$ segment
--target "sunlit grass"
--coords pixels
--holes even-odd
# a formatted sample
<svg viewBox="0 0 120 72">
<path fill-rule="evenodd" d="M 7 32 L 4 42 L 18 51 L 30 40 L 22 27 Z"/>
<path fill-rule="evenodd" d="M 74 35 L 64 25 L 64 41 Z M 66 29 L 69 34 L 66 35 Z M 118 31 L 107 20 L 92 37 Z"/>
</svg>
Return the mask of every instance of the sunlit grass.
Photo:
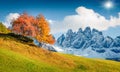
<svg viewBox="0 0 120 72">
<path fill-rule="evenodd" d="M 40 60 L 42 63 L 46 63 L 53 66 L 53 67 L 57 67 L 63 70 L 66 70 L 70 69 L 70 70 L 74 68 L 74 62 L 68 58 L 65 58 L 65 57 L 58 54 L 57 53 L 48 51 L 38 47 L 33 46 L 29 46 L 29 45 L 18 42 L 15 41 L 8 38 L 9 39 L 4 40 L 4 38 L 0 38 L 0 43 L 1 47 L 0 48 L 9 50 L 15 52 L 31 59 L 35 60 L 39 62 Z"/>
<path fill-rule="evenodd" d="M 31 46 L 27 44 L 19 42 L 12 38 L 7 37 L 9 38 L 0 37 L 0 72 L 120 72 L 120 63 L 118 62 L 106 60 L 96 59 L 90 59 L 76 56 L 64 54 L 53 52 L 51 52 L 35 46 Z"/>
<path fill-rule="evenodd" d="M 6 25 L 3 25 L 0 21 L 0 33 L 9 33 L 10 31 L 4 26 Z"/>
<path fill-rule="evenodd" d="M 53 72 L 59 71 L 61 70 L 56 67 L 54 67 L 43 62 L 34 60 L 31 59 L 16 53 L 14 53 L 14 52 L 3 49 L 0 49 L 0 72 L 48 72 L 46 71 Z"/>
</svg>

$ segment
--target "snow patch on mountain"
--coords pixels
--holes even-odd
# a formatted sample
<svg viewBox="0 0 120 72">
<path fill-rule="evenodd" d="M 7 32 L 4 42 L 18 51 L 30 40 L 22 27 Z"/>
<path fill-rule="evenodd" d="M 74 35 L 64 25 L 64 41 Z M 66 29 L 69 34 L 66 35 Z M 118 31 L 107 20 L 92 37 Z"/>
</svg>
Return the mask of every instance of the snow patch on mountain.
<svg viewBox="0 0 120 72">
<path fill-rule="evenodd" d="M 90 27 L 86 27 L 83 31 L 81 28 L 76 32 L 74 32 L 70 29 L 68 30 L 66 34 L 63 34 L 59 37 L 58 38 L 55 45 L 59 47 L 64 53 L 73 54 L 75 55 L 88 57 L 93 58 L 120 58 L 120 36 L 117 36 L 114 40 L 112 37 L 108 36 L 104 37 L 104 36 L 101 31 L 99 31 L 95 29 L 91 29 Z"/>
</svg>

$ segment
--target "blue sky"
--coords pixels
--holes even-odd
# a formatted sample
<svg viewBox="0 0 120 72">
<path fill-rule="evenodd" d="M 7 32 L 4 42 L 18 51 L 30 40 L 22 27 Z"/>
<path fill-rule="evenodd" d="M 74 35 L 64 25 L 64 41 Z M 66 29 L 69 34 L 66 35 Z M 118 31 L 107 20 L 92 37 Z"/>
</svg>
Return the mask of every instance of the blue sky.
<svg viewBox="0 0 120 72">
<path fill-rule="evenodd" d="M 0 0 L 0 21 L 5 21 L 5 17 L 10 13 L 21 13 L 26 12 L 31 15 L 35 16 L 39 14 L 42 14 L 48 19 L 56 21 L 63 21 L 63 19 L 67 16 L 71 15 L 75 15 L 77 14 L 75 10 L 77 10 L 75 9 L 81 6 L 85 7 L 87 9 L 91 9 L 108 19 L 110 19 L 110 16 L 118 17 L 118 13 L 120 12 L 120 0 Z M 113 37 L 118 36 L 116 35 L 120 35 L 120 27 L 119 25 L 117 26 L 108 28 L 108 29 L 103 31 L 105 35 L 109 35 Z M 106 9 L 103 5 L 106 1 L 110 1 L 113 2 L 114 6 L 114 7 L 110 9 Z"/>
<path fill-rule="evenodd" d="M 49 18 L 59 20 L 63 20 L 61 19 L 65 17 L 64 16 L 72 14 L 75 14 L 74 10 L 76 10 L 74 9 L 80 6 L 85 6 L 85 7 L 93 9 L 102 15 L 107 16 L 105 17 L 109 17 L 109 15 L 117 15 L 117 14 L 120 10 L 120 0 L 110 0 L 113 1 L 116 5 L 113 9 L 109 10 L 109 11 L 105 9 L 102 5 L 103 1 L 104 2 L 108 0 L 27 0 L 29 1 L 23 0 L 0 0 L 0 20 L 2 20 L 2 18 L 6 16 L 9 13 L 14 12 L 23 13 L 21 12 L 26 12 L 33 15 L 36 15 L 40 13 L 44 14 L 47 18 Z"/>
</svg>

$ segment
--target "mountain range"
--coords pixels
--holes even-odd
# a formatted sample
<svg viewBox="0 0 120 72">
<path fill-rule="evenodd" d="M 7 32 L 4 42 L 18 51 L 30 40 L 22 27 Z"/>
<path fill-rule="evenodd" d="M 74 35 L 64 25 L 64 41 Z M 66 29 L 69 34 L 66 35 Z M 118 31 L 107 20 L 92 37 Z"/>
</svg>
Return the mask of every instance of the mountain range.
<svg viewBox="0 0 120 72">
<path fill-rule="evenodd" d="M 72 29 L 69 29 L 66 34 L 63 34 L 59 37 L 58 38 L 56 42 L 56 45 L 60 47 L 64 50 L 65 53 L 69 53 L 77 55 L 87 56 L 88 57 L 107 58 L 120 58 L 120 36 L 117 36 L 117 37 L 113 39 L 112 37 L 108 36 L 104 36 L 102 32 L 97 30 L 98 29 L 91 29 L 90 27 L 86 27 L 83 31 L 80 27 L 79 30 L 77 32 L 73 32 Z"/>
</svg>

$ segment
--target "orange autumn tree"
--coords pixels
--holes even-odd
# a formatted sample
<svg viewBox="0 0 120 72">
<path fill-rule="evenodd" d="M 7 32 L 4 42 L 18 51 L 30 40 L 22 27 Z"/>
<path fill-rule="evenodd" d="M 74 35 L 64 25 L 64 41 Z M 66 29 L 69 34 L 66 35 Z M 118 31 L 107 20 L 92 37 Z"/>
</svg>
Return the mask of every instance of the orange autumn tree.
<svg viewBox="0 0 120 72">
<path fill-rule="evenodd" d="M 39 29 L 38 28 L 39 31 L 36 37 L 36 38 L 38 41 L 47 43 L 54 44 L 55 40 L 51 34 L 49 34 L 50 32 L 50 28 L 49 24 L 46 20 L 43 15 L 39 15 L 38 17 L 37 15 L 36 21 L 37 25 Z"/>
<path fill-rule="evenodd" d="M 19 17 L 14 21 L 12 23 L 12 30 L 14 33 L 22 35 L 27 36 L 35 37 L 36 35 L 36 30 L 38 30 L 34 28 L 36 27 L 32 26 L 35 24 L 35 20 L 33 16 L 30 16 L 26 13 L 22 14 L 21 13 L 20 17 Z"/>
<path fill-rule="evenodd" d="M 30 16 L 26 13 L 24 13 L 19 16 L 21 17 L 19 17 L 15 20 L 12 22 L 12 30 L 14 33 L 26 36 L 28 36 L 32 37 L 36 39 L 40 42 L 52 44 L 54 44 L 55 40 L 52 35 L 53 34 L 48 34 L 50 33 L 50 29 L 49 24 L 45 19 L 44 16 L 40 15 L 38 17 L 34 18 L 33 16 Z"/>
</svg>

